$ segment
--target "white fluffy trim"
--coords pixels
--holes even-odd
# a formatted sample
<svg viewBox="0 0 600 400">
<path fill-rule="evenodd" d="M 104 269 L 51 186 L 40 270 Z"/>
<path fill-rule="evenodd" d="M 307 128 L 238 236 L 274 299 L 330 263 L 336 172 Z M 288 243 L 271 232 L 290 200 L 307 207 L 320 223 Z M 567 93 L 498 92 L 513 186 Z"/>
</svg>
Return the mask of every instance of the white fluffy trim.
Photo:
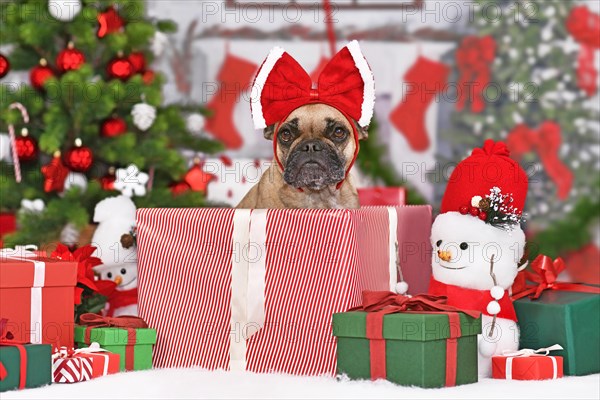
<svg viewBox="0 0 600 400">
<path fill-rule="evenodd" d="M 373 115 L 375 100 L 375 86 L 373 74 L 368 64 L 361 51 L 359 44 L 355 39 L 346 46 L 350 52 L 362 78 L 364 83 L 363 96 L 363 101 L 361 109 L 361 116 L 358 123 L 361 127 L 367 126 L 370 122 Z"/>
<path fill-rule="evenodd" d="M 270 52 L 263 64 L 256 77 L 251 92 L 251 111 L 255 129 L 264 129 L 267 125 L 263 113 L 261 101 L 262 94 L 267 78 L 277 62 L 282 56 L 284 54 L 285 50 L 280 47 L 274 47 Z"/>
</svg>

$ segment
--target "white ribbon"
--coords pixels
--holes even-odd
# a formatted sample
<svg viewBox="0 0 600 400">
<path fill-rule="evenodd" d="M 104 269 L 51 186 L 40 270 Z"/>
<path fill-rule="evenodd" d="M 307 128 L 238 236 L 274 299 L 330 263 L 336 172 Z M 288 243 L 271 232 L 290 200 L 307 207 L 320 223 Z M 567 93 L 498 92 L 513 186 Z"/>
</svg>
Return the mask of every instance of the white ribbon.
<svg viewBox="0 0 600 400">
<path fill-rule="evenodd" d="M 389 253 L 389 285 L 390 291 L 395 292 L 396 288 L 398 273 L 398 259 L 399 255 L 398 248 L 397 231 L 398 217 L 396 207 L 387 207 L 389 220 L 389 241 L 388 245 Z"/>
<path fill-rule="evenodd" d="M 507 351 L 503 351 L 503 356 L 507 357 L 506 361 L 505 374 L 507 380 L 512 380 L 513 376 L 512 372 L 513 368 L 513 359 L 520 357 L 529 357 L 533 356 L 538 357 L 547 356 L 551 359 L 553 366 L 553 378 L 551 379 L 556 379 L 558 374 L 558 370 L 556 357 L 552 356 L 548 356 L 550 351 L 563 350 L 563 346 L 556 344 L 549 347 L 537 349 L 522 349 L 518 351 L 514 352 Z"/>
<path fill-rule="evenodd" d="M 0 250 L 0 258 L 5 259 L 10 259 L 30 262 L 34 264 L 34 275 L 33 284 L 30 291 L 30 337 L 29 342 L 33 344 L 41 344 L 42 340 L 42 289 L 45 283 L 45 262 L 30 259 L 38 257 L 38 254 L 32 251 L 38 250 L 36 245 L 26 245 L 24 246 L 15 246 L 15 249 L 5 248 Z"/>
<path fill-rule="evenodd" d="M 265 275 L 267 210 L 258 210 L 239 209 L 234 212 L 233 221 L 232 280 L 230 335 L 230 370 L 246 370 L 246 340 L 261 329 L 264 325 L 265 317 L 264 301 L 265 289 Z"/>
</svg>

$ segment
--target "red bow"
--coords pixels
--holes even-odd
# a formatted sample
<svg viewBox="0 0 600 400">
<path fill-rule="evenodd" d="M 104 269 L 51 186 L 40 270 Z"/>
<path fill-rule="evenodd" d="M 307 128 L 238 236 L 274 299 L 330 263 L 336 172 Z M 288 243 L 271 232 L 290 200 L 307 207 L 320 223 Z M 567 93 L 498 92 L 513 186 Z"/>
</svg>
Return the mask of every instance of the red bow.
<svg viewBox="0 0 600 400">
<path fill-rule="evenodd" d="M 561 136 L 560 127 L 557 123 L 550 121 L 543 122 L 537 131 L 533 130 L 524 124 L 517 125 L 509 134 L 506 141 L 511 153 L 516 160 L 519 160 L 523 154 L 533 151 L 537 152 L 547 174 L 557 186 L 557 194 L 560 199 L 566 199 L 571 189 L 573 181 L 573 174 L 569 169 L 560 159 L 558 155 L 562 140 Z"/>
<path fill-rule="evenodd" d="M 516 280 L 523 282 L 526 280 L 536 283 L 535 285 L 523 285 L 515 287 L 516 293 L 512 297 L 513 301 L 528 295 L 532 299 L 538 299 L 544 290 L 559 290 L 580 292 L 587 293 L 600 294 L 600 288 L 575 283 L 557 282 L 557 278 L 565 268 L 565 264 L 562 258 L 558 258 L 554 260 L 547 256 L 543 255 L 539 255 L 531 264 L 531 268 L 534 272 L 525 271 L 521 272 L 521 278 Z"/>
<path fill-rule="evenodd" d="M 80 316 L 80 324 L 94 328 L 103 327 L 113 327 L 137 329 L 140 328 L 148 328 L 147 323 L 142 318 L 133 316 L 106 317 L 92 313 L 85 313 Z"/>
<path fill-rule="evenodd" d="M 471 100 L 471 111 L 477 113 L 482 112 L 485 108 L 485 100 L 483 96 L 483 91 L 488 84 L 491 77 L 490 64 L 494 61 L 496 48 L 496 44 L 494 40 L 491 36 L 486 36 L 482 38 L 474 36 L 468 36 L 463 39 L 461 46 L 457 49 L 455 57 L 460 74 L 458 85 L 458 96 L 456 108 L 459 111 L 463 110 L 466 102 L 468 93 Z"/>
<path fill-rule="evenodd" d="M 379 312 L 383 314 L 389 314 L 409 311 L 420 312 L 434 312 L 438 311 L 445 312 L 462 312 L 474 318 L 478 318 L 481 314 L 479 311 L 469 310 L 463 310 L 453 306 L 447 305 L 447 296 L 438 296 L 426 294 L 421 294 L 410 297 L 386 291 L 363 291 L 363 301 L 361 305 L 350 310 L 353 311 Z"/>
<path fill-rule="evenodd" d="M 573 8 L 566 22 L 566 27 L 569 32 L 581 45 L 581 49 L 578 57 L 577 78 L 579 87 L 586 92 L 589 96 L 593 96 L 597 90 L 597 79 L 598 73 L 595 67 L 594 60 L 594 49 L 600 48 L 600 15 L 591 12 L 587 6 L 579 6 Z"/>
<path fill-rule="evenodd" d="M 66 245 L 59 243 L 57 246 L 56 250 L 51 253 L 51 258 L 54 258 L 69 261 L 77 261 L 78 263 L 77 282 L 98 293 L 98 287 L 95 285 L 93 267 L 103 264 L 102 262 L 98 257 L 91 257 L 91 256 L 97 248 L 90 245 L 81 246 L 72 253 Z M 81 295 L 84 289 L 80 287 L 75 287 L 75 296 L 74 298 L 75 304 L 81 304 Z"/>
</svg>

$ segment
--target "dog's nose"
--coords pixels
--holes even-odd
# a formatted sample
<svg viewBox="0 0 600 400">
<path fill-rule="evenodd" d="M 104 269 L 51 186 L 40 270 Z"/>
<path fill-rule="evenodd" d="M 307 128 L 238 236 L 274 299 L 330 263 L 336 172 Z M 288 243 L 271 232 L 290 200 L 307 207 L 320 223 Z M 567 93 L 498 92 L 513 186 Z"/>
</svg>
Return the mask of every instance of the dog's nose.
<svg viewBox="0 0 600 400">
<path fill-rule="evenodd" d="M 301 150 L 305 152 L 315 152 L 322 151 L 323 147 L 321 142 L 317 140 L 312 140 L 301 144 Z"/>
<path fill-rule="evenodd" d="M 438 250 L 437 253 L 439 258 L 442 260 L 447 262 L 451 260 L 452 256 L 451 252 L 450 251 L 446 251 Z"/>
</svg>

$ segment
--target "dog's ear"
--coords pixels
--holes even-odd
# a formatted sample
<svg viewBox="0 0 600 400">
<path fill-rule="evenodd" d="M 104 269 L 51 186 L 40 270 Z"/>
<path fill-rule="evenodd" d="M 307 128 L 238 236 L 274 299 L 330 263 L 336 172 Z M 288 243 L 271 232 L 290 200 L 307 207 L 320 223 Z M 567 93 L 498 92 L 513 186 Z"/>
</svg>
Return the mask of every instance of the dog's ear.
<svg viewBox="0 0 600 400">
<path fill-rule="evenodd" d="M 358 139 L 361 140 L 366 140 L 368 137 L 369 126 L 361 127 L 357 124 L 356 123 L 356 127 L 358 135 Z"/>
<path fill-rule="evenodd" d="M 274 135 L 275 125 L 276 124 L 273 124 L 265 128 L 264 127 L 263 135 L 264 133 L 264 138 L 268 140 L 272 140 Z"/>
</svg>

